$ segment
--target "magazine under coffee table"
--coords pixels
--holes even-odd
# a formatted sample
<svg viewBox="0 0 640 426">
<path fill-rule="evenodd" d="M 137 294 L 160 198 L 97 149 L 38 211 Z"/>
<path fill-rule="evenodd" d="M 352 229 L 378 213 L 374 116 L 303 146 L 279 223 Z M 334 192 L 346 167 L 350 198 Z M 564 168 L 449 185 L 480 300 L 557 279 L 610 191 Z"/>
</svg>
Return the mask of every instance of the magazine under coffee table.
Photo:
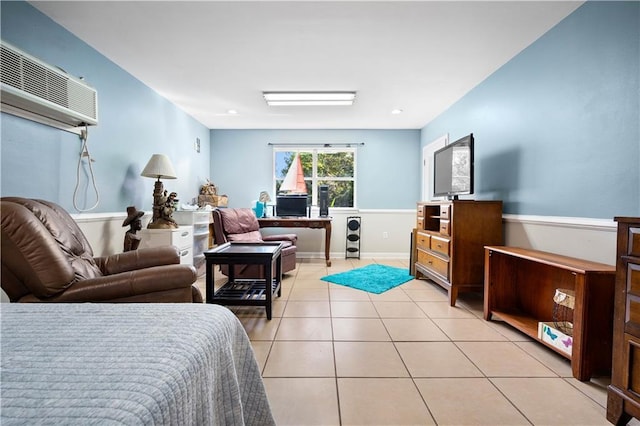
<svg viewBox="0 0 640 426">
<path fill-rule="evenodd" d="M 279 242 L 249 243 L 242 242 L 230 242 L 204 252 L 206 263 L 206 302 L 215 304 L 232 305 L 265 306 L 267 319 L 272 319 L 272 302 L 274 295 L 281 296 L 281 283 L 282 275 L 281 258 L 283 244 Z M 264 269 L 264 279 L 235 279 L 233 265 L 249 265 L 262 265 Z M 214 265 L 229 265 L 228 272 L 228 281 L 214 293 L 215 269 Z"/>
</svg>

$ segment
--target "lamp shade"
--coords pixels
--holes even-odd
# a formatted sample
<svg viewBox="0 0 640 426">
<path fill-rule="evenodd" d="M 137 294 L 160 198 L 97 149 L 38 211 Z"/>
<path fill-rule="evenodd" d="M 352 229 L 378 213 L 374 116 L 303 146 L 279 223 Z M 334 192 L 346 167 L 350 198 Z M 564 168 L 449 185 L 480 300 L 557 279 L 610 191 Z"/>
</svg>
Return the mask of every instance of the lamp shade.
<svg viewBox="0 0 640 426">
<path fill-rule="evenodd" d="M 271 199 L 267 191 L 261 191 L 259 197 L 259 201 L 265 203 L 271 202 Z"/>
<path fill-rule="evenodd" d="M 176 179 L 176 174 L 169 157 L 163 154 L 153 154 L 151 158 L 143 170 L 141 176 L 160 179 L 160 178 L 169 179 Z"/>
</svg>

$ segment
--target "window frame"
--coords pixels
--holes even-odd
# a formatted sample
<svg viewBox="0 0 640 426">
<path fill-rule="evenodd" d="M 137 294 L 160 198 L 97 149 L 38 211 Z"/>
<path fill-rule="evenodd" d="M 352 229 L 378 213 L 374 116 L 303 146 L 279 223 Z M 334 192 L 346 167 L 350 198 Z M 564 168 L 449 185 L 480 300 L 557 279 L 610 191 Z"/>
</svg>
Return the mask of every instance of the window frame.
<svg viewBox="0 0 640 426">
<path fill-rule="evenodd" d="M 276 191 L 278 179 L 276 175 L 276 158 L 277 152 L 283 152 L 312 153 L 312 176 L 309 178 L 305 177 L 305 181 L 311 181 L 312 191 L 312 197 L 311 204 L 314 208 L 318 206 L 319 181 L 349 181 L 353 182 L 353 206 L 349 207 L 331 207 L 332 209 L 345 210 L 357 209 L 357 148 L 352 146 L 310 146 L 302 144 L 298 145 L 280 145 L 274 144 L 272 151 L 272 194 L 278 195 Z M 353 177 L 334 177 L 318 176 L 318 153 L 340 153 L 342 152 L 353 153 Z M 332 144 L 322 144 L 326 145 Z"/>
</svg>

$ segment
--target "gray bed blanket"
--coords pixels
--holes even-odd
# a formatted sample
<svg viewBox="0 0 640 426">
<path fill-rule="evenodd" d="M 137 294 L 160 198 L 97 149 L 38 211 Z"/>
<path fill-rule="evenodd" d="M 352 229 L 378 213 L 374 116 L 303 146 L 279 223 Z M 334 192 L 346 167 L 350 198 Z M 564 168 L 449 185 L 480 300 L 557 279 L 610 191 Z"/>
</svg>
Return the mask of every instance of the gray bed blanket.
<svg viewBox="0 0 640 426">
<path fill-rule="evenodd" d="M 1 390 L 0 421 L 1 425 L 28 424 L 218 425 L 274 425 L 273 420 L 258 366 L 246 334 L 237 318 L 227 309 L 218 305 L 188 304 L 4 304 L 0 306 L 1 338 L 0 386 Z"/>
</svg>

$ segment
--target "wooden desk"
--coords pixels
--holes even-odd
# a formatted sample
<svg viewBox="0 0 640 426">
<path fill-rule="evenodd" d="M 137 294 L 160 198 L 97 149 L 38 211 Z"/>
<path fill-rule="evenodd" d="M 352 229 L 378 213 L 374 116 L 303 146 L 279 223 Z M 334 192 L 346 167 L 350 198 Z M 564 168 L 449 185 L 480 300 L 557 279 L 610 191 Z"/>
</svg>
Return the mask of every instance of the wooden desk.
<svg viewBox="0 0 640 426">
<path fill-rule="evenodd" d="M 261 228 L 300 228 L 323 229 L 325 230 L 325 258 L 327 266 L 331 266 L 330 253 L 331 232 L 332 228 L 330 217 L 324 218 L 316 218 L 296 217 L 292 218 L 286 217 L 272 217 L 270 218 L 262 218 L 258 219 Z"/>
</svg>

